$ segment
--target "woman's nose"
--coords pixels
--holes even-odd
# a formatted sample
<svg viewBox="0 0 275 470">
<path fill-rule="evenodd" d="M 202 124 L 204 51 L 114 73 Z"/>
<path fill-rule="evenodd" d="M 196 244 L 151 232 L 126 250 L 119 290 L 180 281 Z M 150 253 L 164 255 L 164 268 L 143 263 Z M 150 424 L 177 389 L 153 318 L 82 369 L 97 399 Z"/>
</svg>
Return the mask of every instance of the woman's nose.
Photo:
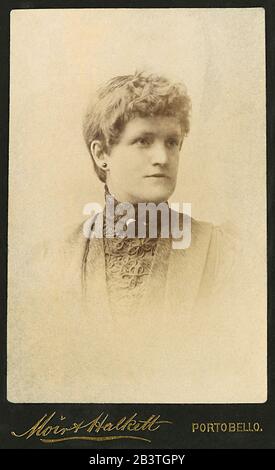
<svg viewBox="0 0 275 470">
<path fill-rule="evenodd" d="M 159 142 L 155 142 L 153 146 L 151 148 L 151 163 L 154 164 L 158 164 L 163 165 L 167 163 L 168 161 L 168 154 L 167 149 L 164 143 Z"/>
</svg>

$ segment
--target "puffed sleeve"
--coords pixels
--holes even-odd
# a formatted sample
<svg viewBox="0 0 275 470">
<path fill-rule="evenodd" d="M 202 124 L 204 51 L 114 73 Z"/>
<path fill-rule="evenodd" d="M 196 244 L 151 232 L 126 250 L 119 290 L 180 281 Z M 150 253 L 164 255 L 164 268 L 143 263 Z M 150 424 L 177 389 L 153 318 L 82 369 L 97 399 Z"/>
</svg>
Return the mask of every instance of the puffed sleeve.
<svg viewBox="0 0 275 470">
<path fill-rule="evenodd" d="M 237 261 L 240 254 L 240 241 L 236 227 L 232 224 L 228 222 L 218 226 L 213 225 L 205 266 L 200 288 L 200 297 L 208 297 L 228 289 L 228 287 L 233 280 L 236 273 Z"/>
</svg>

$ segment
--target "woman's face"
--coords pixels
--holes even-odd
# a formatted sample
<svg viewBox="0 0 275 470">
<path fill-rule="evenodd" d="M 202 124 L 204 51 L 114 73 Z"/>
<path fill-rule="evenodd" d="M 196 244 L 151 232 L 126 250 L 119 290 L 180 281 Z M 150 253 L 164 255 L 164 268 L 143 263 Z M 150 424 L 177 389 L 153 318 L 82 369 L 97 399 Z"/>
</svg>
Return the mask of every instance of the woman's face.
<svg viewBox="0 0 275 470">
<path fill-rule="evenodd" d="M 158 116 L 144 118 L 138 117 L 134 118 L 127 123 L 120 137 L 119 142 L 112 147 L 108 158 L 108 169 L 106 182 L 110 192 L 114 195 L 116 199 L 122 202 L 129 202 L 133 203 L 142 202 L 152 202 L 157 203 L 168 200 L 175 188 L 177 176 L 179 156 L 182 140 L 182 134 L 179 122 L 175 117 Z"/>
</svg>

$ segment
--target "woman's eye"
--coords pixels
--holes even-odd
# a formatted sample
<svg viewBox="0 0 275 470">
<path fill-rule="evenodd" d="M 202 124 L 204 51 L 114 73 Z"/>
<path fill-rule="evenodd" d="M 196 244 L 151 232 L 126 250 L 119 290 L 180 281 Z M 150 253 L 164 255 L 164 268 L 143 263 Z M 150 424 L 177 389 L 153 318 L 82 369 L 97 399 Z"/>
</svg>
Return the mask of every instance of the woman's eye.
<svg viewBox="0 0 275 470">
<path fill-rule="evenodd" d="M 141 146 L 149 146 L 150 144 L 150 140 L 147 138 L 140 138 L 136 140 L 136 143 Z"/>
<path fill-rule="evenodd" d="M 167 145 L 169 148 L 173 148 L 178 146 L 179 144 L 179 142 L 175 139 L 171 139 L 167 141 Z"/>
</svg>

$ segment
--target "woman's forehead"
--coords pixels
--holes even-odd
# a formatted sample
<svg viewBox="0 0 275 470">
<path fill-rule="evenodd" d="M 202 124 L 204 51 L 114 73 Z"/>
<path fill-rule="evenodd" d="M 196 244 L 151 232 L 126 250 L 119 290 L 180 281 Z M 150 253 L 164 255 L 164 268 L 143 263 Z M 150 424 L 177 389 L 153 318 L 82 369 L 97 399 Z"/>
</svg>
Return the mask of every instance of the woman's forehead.
<svg viewBox="0 0 275 470">
<path fill-rule="evenodd" d="M 182 132 L 181 126 L 179 120 L 172 116 L 167 116 L 157 115 L 159 116 L 140 117 L 136 117 L 132 119 L 126 124 L 120 138 L 130 138 L 138 134 L 151 134 L 172 135 L 170 134 L 181 136 Z"/>
</svg>

